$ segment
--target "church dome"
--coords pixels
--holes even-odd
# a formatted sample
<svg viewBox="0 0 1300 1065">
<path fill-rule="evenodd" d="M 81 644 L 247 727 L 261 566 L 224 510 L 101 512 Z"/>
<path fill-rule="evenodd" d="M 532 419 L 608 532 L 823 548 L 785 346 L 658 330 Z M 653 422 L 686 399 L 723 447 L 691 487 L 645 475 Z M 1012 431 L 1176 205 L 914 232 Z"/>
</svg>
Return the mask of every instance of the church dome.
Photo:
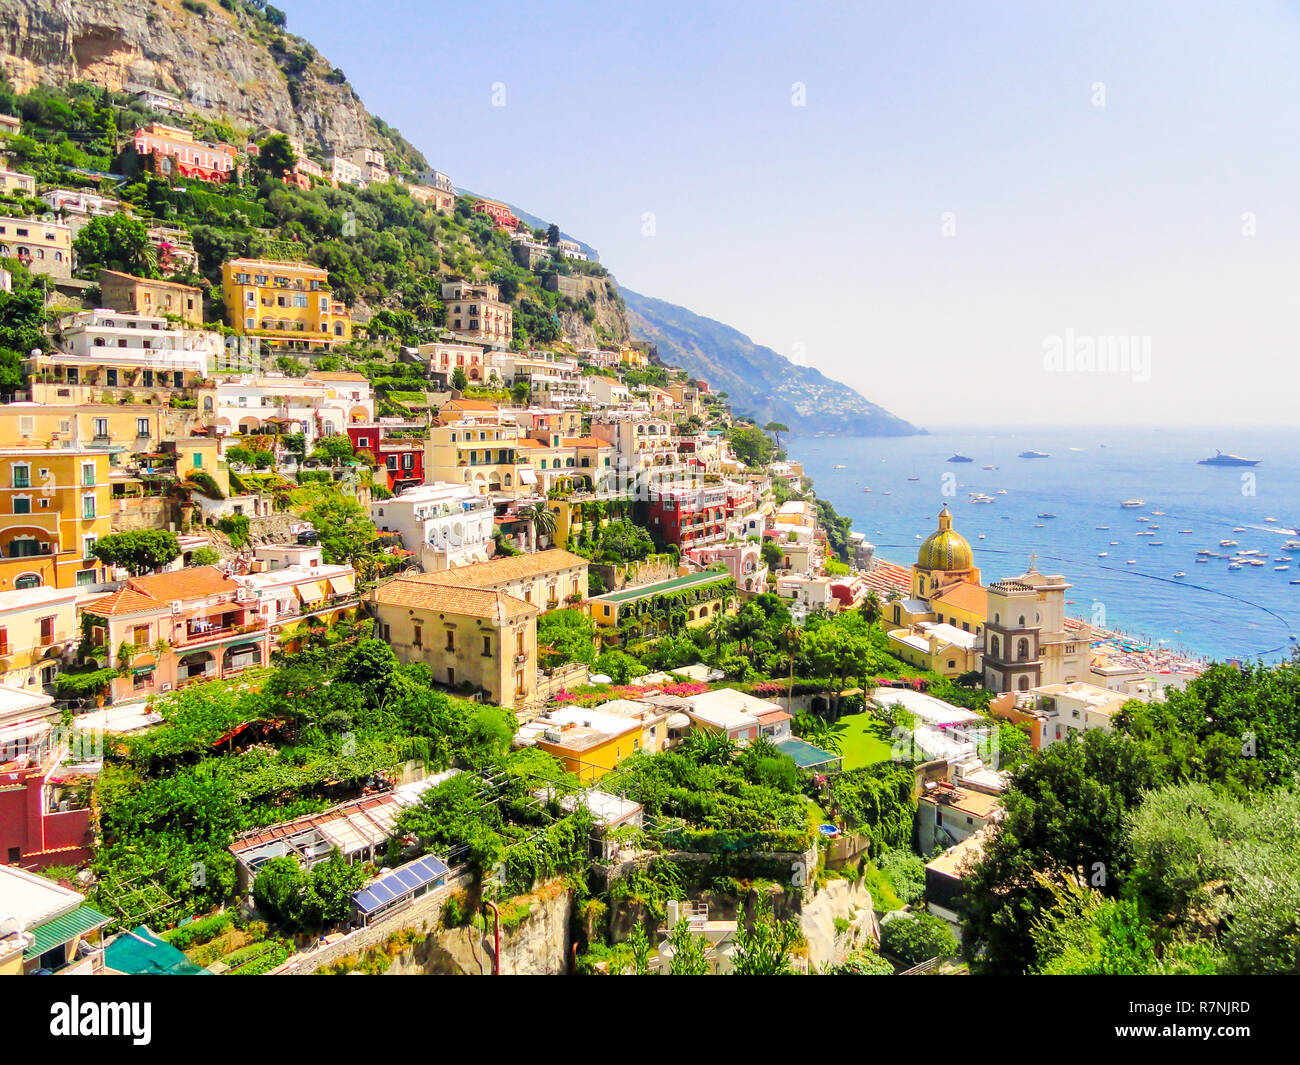
<svg viewBox="0 0 1300 1065">
<path fill-rule="evenodd" d="M 917 564 L 919 568 L 940 571 L 963 571 L 973 568 L 973 557 L 970 545 L 961 535 L 953 530 L 951 514 L 945 505 L 939 516 L 938 529 L 923 541 L 918 554 Z"/>
</svg>

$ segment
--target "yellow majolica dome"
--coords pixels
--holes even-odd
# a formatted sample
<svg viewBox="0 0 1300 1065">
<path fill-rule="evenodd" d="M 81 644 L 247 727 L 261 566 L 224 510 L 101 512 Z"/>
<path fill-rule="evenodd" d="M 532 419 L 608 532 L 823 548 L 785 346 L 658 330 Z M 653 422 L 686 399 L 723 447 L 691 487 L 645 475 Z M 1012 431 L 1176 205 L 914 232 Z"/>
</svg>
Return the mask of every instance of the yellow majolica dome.
<svg viewBox="0 0 1300 1065">
<path fill-rule="evenodd" d="M 970 570 L 973 566 L 973 557 L 971 548 L 965 538 L 953 530 L 951 514 L 945 506 L 939 516 L 938 530 L 925 539 L 920 548 L 917 561 L 918 567 L 929 570 L 950 571 Z"/>
</svg>

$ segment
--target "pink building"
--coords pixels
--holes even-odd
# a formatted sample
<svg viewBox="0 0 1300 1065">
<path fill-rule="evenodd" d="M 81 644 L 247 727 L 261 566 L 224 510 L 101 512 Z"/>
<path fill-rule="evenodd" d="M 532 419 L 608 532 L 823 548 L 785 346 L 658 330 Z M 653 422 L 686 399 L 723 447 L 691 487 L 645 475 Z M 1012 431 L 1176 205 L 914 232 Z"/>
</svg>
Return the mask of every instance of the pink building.
<svg viewBox="0 0 1300 1065">
<path fill-rule="evenodd" d="M 256 596 L 213 565 L 130 579 L 124 587 L 87 605 L 82 612 L 92 618 L 92 641 L 104 645 L 113 664 L 125 666 L 128 676 L 114 679 L 110 693 L 117 700 L 165 692 L 197 681 L 233 678 L 248 669 L 268 666 L 271 641 L 266 619 L 259 616 Z M 123 646 L 134 649 L 125 661 L 121 651 Z"/>
<path fill-rule="evenodd" d="M 761 593 L 767 591 L 768 567 L 762 560 L 760 545 L 745 542 L 695 546 L 688 548 L 683 552 L 683 557 L 705 568 L 721 563 L 735 582 L 738 589 L 746 592 Z"/>
</svg>

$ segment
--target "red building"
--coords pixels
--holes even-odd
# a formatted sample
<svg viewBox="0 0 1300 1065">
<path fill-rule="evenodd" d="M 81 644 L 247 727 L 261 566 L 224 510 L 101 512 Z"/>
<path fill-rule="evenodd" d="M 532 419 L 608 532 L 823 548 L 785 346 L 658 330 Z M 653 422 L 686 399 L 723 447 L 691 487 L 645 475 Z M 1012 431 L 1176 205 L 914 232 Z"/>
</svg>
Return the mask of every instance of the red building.
<svg viewBox="0 0 1300 1065">
<path fill-rule="evenodd" d="M 154 122 L 150 127 L 136 130 L 132 141 L 135 152 L 160 175 L 197 179 L 215 183 L 229 182 L 237 170 L 238 150 L 230 144 L 198 141 L 189 131 Z"/>
<path fill-rule="evenodd" d="M 382 483 L 395 495 L 406 488 L 424 484 L 424 439 L 428 430 L 423 426 L 388 426 L 381 423 L 348 425 L 347 432 L 355 450 L 367 450 L 373 455 L 385 477 Z M 390 435 L 396 430 L 409 432 L 414 427 L 422 434 L 418 437 Z"/>
<path fill-rule="evenodd" d="M 90 805 L 94 760 L 78 759 L 68 732 L 60 724 L 60 715 L 49 696 L 15 688 L 0 687 L 0 862 L 38 869 L 50 865 L 78 865 L 92 856 Z M 79 745 L 92 742 L 86 734 L 74 739 Z"/>
<path fill-rule="evenodd" d="M 667 488 L 653 492 L 646 507 L 645 526 L 657 542 L 665 546 L 676 545 L 680 550 L 725 539 L 726 508 L 727 498 L 726 490 L 722 485 L 697 487 Z"/>
<path fill-rule="evenodd" d="M 472 208 L 474 212 L 486 214 L 492 217 L 499 228 L 513 230 L 519 227 L 520 220 L 510 209 L 507 205 L 495 201 L 485 200 L 477 200 Z"/>
</svg>

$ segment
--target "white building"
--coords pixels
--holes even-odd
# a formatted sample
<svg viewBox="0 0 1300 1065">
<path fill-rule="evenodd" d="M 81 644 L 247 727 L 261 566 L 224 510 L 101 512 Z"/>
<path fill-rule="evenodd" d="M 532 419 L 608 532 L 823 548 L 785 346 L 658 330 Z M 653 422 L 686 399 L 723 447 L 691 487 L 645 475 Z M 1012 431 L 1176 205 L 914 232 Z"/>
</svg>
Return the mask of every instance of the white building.
<svg viewBox="0 0 1300 1065">
<path fill-rule="evenodd" d="M 224 340 L 218 332 L 181 327 L 162 317 L 138 315 L 106 309 L 98 309 L 69 315 L 60 321 L 63 353 L 52 353 L 49 357 L 54 364 L 67 366 L 108 364 L 152 371 L 160 374 L 205 377 L 217 356 L 224 352 Z"/>
<path fill-rule="evenodd" d="M 489 499 L 477 493 L 468 485 L 443 482 L 436 482 L 407 489 L 393 498 L 371 503 L 371 519 L 380 531 L 400 533 L 405 549 L 415 552 L 426 573 L 444 570 L 488 560 L 493 549 L 494 509 Z"/>
<path fill-rule="evenodd" d="M 321 548 L 317 546 L 283 545 L 266 545 L 254 549 L 253 571 L 245 574 L 232 574 L 232 579 L 249 591 L 258 602 L 256 612 L 271 626 L 300 617 L 345 601 L 355 596 L 355 571 L 351 565 L 324 564 Z"/>
<path fill-rule="evenodd" d="M 335 154 L 330 161 L 330 182 L 335 185 L 349 185 L 363 189 L 367 187 L 369 183 L 367 171 L 347 156 Z"/>
<path fill-rule="evenodd" d="M 289 431 L 304 433 L 309 443 L 322 436 L 343 434 L 349 424 L 368 423 L 374 421 L 374 404 L 369 383 L 361 375 L 320 373 L 298 379 L 269 373 L 263 376 L 241 375 L 224 379 L 201 394 L 202 413 L 213 418 L 217 435 L 260 432 L 271 422 L 281 426 L 289 423 Z"/>
</svg>

